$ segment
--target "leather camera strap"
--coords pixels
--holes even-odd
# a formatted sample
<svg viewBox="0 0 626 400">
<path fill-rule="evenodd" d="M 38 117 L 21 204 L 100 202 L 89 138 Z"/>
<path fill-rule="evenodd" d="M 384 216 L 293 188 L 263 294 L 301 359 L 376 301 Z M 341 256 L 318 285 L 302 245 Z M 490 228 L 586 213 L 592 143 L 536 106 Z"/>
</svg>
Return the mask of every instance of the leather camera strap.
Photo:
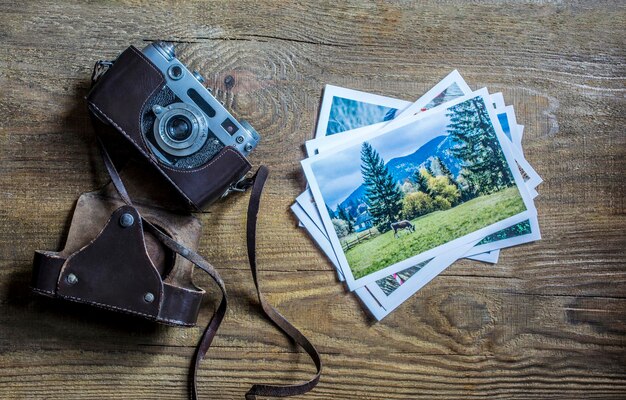
<svg viewBox="0 0 626 400">
<path fill-rule="evenodd" d="M 306 351 L 313 361 L 316 367 L 316 375 L 308 381 L 298 384 L 279 386 L 260 384 L 253 385 L 245 396 L 247 400 L 254 400 L 258 396 L 284 397 L 303 394 L 314 388 L 320 380 L 322 365 L 320 355 L 309 340 L 271 305 L 265 299 L 260 290 L 257 275 L 256 250 L 256 232 L 257 218 L 263 188 L 269 174 L 268 168 L 262 165 L 252 179 L 252 186 L 247 215 L 247 251 L 253 279 L 260 304 L 266 316 L 273 322 L 289 337 Z M 202 335 L 196 348 L 191 367 L 191 400 L 198 399 L 197 381 L 198 370 L 214 338 L 227 310 L 227 296 L 224 282 L 215 268 L 200 255 L 175 241 L 150 222 L 142 218 L 144 225 L 149 228 L 162 243 L 170 249 L 183 257 L 208 274 L 216 283 L 222 292 L 222 300 Z M 102 141 L 98 139 L 105 166 L 117 191 L 124 202 L 132 207 L 132 202 L 116 168 Z"/>
<path fill-rule="evenodd" d="M 256 235 L 257 217 L 259 210 L 262 191 L 269 174 L 268 167 L 261 166 L 255 175 L 250 197 L 247 215 L 247 249 L 250 266 L 259 301 L 266 316 L 272 321 L 289 337 L 306 351 L 316 366 L 316 375 L 308 381 L 303 383 L 285 386 L 255 385 L 246 394 L 246 400 L 252 400 L 259 396 L 267 396 L 284 397 L 303 394 L 313 389 L 317 384 L 321 375 L 322 364 L 320 356 L 316 349 L 308 339 L 272 306 L 264 298 L 259 287 L 257 272 L 256 251 Z"/>
</svg>

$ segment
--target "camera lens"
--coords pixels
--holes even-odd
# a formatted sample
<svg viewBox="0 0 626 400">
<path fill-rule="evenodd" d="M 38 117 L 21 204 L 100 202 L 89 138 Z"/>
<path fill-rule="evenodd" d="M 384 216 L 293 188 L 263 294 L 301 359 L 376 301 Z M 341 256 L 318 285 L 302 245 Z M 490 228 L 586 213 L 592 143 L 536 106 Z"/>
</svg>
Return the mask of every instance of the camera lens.
<svg viewBox="0 0 626 400">
<path fill-rule="evenodd" d="M 168 120 L 166 127 L 166 131 L 169 137 L 173 140 L 179 142 L 186 140 L 191 136 L 192 130 L 192 125 L 188 118 L 181 115 L 177 115 Z"/>
<path fill-rule="evenodd" d="M 207 118 L 198 108 L 191 104 L 183 103 L 173 103 L 165 107 L 156 105 L 151 108 L 156 118 L 154 122 L 152 136 L 155 142 L 157 151 L 166 153 L 169 155 L 177 157 L 184 157 L 189 156 L 199 151 L 205 145 L 210 131 L 208 127 Z"/>
</svg>

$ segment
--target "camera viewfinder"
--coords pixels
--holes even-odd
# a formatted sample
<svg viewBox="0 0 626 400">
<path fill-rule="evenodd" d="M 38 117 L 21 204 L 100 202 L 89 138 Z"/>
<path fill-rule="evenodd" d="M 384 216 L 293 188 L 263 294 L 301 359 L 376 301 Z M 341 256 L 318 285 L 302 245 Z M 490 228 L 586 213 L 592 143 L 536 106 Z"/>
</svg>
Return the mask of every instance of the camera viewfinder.
<svg viewBox="0 0 626 400">
<path fill-rule="evenodd" d="M 231 136 L 235 134 L 238 130 L 239 128 L 228 118 L 226 118 L 222 123 L 221 125 Z"/>
<path fill-rule="evenodd" d="M 187 90 L 187 94 L 205 114 L 212 118 L 216 115 L 216 112 L 204 99 L 195 89 L 191 88 Z"/>
</svg>

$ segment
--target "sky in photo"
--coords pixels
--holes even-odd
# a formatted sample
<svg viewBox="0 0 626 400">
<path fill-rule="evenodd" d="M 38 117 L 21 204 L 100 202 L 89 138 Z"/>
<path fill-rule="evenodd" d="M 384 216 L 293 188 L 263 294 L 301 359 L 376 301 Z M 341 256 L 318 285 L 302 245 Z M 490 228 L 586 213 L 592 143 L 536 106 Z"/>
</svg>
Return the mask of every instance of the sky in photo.
<svg viewBox="0 0 626 400">
<path fill-rule="evenodd" d="M 343 150 L 320 157 L 318 161 L 312 163 L 311 167 L 315 175 L 321 192 L 327 205 L 333 209 L 363 183 L 361 171 L 361 148 L 363 141 L 357 139 L 352 146 Z M 399 127 L 391 131 L 378 136 L 368 141 L 384 160 L 386 164 L 392 159 L 414 153 L 423 145 L 436 136 L 447 135 L 446 126 L 449 122 L 449 118 L 445 115 L 447 110 L 443 110 L 428 117 Z"/>
<path fill-rule="evenodd" d="M 340 97 L 334 95 L 332 102 L 327 128 L 326 135 L 327 136 L 361 127 L 388 120 L 393 119 L 397 109 L 393 108 Z"/>
</svg>

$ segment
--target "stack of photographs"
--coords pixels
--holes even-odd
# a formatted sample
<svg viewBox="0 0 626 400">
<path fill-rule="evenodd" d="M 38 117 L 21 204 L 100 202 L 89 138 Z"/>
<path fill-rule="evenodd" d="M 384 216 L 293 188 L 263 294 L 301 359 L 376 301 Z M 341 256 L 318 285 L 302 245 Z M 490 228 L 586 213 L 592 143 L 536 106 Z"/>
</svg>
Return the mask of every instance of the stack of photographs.
<svg viewBox="0 0 626 400">
<path fill-rule="evenodd" d="M 418 100 L 410 102 L 329 85 L 325 88 L 314 139 L 305 142 L 308 157 L 301 163 L 309 186 L 296 200 L 292 210 L 306 230 L 336 268 L 338 279 L 357 295 L 369 312 L 378 320 L 382 319 L 455 261 L 464 258 L 496 264 L 501 249 L 541 239 L 533 199 L 538 195 L 536 188 L 543 181 L 523 156 L 522 146 L 523 126 L 517 124 L 513 106 L 507 106 L 501 93 L 489 94 L 487 89 L 472 91 L 457 71 L 453 71 Z"/>
</svg>

